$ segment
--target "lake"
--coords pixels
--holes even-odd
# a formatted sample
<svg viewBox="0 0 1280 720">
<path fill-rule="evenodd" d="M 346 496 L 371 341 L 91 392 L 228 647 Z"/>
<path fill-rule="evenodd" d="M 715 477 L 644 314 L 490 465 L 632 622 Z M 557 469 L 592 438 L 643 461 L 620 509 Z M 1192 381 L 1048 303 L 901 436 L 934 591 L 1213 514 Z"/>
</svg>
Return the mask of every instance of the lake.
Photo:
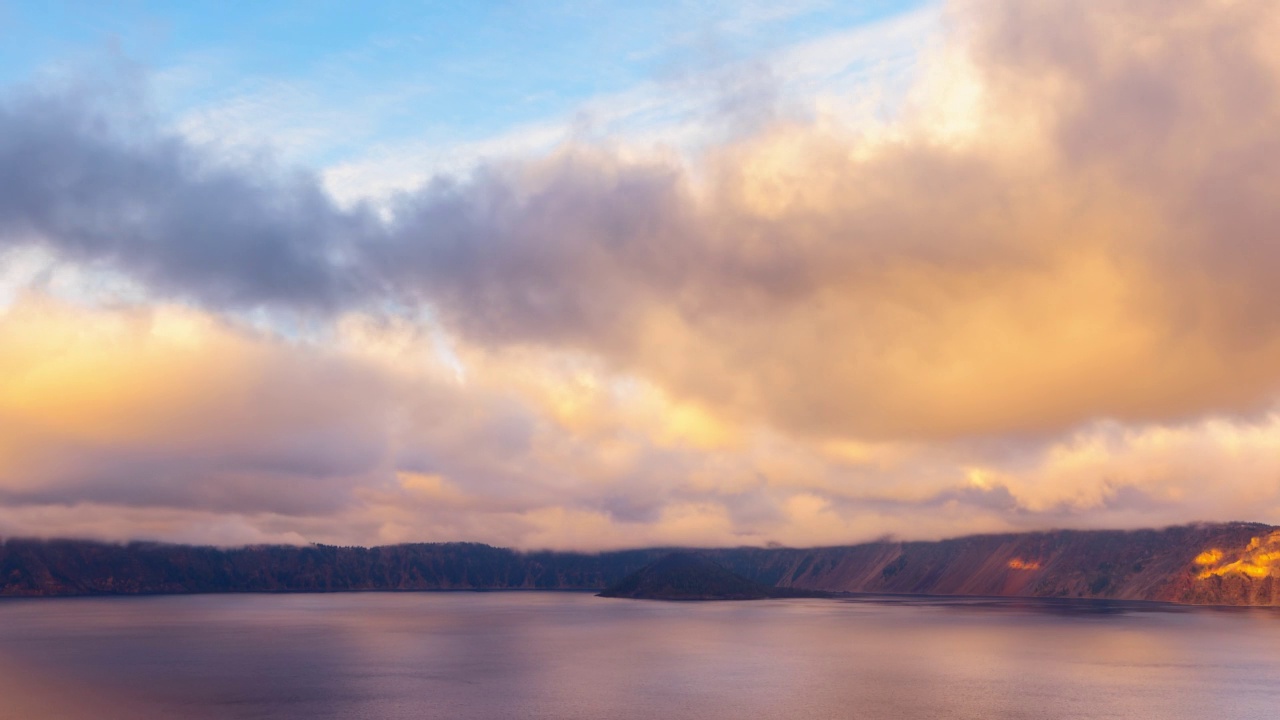
<svg viewBox="0 0 1280 720">
<path fill-rule="evenodd" d="M 1270 610 L 1214 610 L 1155 605 L 999 600 L 877 598 L 698 603 L 608 600 L 581 593 L 496 592 L 190 596 L 0 600 L 0 718 L 603 718 L 776 719 L 889 718 L 1140 718 L 1145 719 L 1272 718 L 1280 706 L 1280 614 Z"/>
</svg>

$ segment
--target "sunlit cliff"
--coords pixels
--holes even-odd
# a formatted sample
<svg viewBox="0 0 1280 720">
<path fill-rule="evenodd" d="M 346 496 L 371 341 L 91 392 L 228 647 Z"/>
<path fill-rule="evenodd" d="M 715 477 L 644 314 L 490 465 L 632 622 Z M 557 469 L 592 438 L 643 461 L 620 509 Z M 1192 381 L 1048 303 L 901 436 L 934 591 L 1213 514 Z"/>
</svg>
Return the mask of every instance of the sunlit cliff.
<svg viewBox="0 0 1280 720">
<path fill-rule="evenodd" d="M 1203 604 L 1244 605 L 1280 604 L 1280 531 L 1266 525 L 1233 523 L 1180 526 L 1157 530 L 1117 531 L 1069 531 L 977 536 L 934 542 L 884 542 L 849 547 L 814 550 L 781 581 L 795 586 L 834 591 L 1150 600 Z"/>
</svg>

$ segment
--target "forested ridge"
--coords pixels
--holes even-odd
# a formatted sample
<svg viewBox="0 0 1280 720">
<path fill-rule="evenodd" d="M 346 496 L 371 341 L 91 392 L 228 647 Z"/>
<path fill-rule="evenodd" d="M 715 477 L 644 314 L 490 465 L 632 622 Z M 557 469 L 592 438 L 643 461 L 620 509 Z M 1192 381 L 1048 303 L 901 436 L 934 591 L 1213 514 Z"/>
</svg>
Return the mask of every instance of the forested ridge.
<svg viewBox="0 0 1280 720">
<path fill-rule="evenodd" d="M 1153 600 L 1197 604 L 1280 605 L 1280 529 L 1259 523 L 1191 524 L 1157 530 L 1113 531 L 1064 531 L 972 536 L 933 542 L 885 541 L 827 548 L 773 548 L 687 549 L 743 577 L 768 586 L 815 591 Z M 457 590 L 602 590 L 678 548 L 654 548 L 597 553 L 523 552 L 474 543 L 427 543 L 372 547 L 311 545 L 222 548 L 139 542 L 117 544 L 78 540 L 8 539 L 0 543 L 0 596 L 21 597 L 117 594 Z"/>
</svg>

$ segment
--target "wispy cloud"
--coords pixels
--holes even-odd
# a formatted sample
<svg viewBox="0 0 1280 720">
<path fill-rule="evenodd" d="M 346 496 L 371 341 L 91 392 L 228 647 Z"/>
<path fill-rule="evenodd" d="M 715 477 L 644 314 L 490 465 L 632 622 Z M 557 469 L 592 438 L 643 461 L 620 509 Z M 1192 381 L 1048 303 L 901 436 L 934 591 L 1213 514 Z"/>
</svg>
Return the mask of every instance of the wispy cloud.
<svg viewBox="0 0 1280 720">
<path fill-rule="evenodd" d="M 326 187 L 344 202 L 384 199 L 393 193 L 414 190 L 436 176 L 464 177 L 485 163 L 545 153 L 560 143 L 576 141 L 606 142 L 649 153 L 660 147 L 690 158 L 781 117 L 811 119 L 817 112 L 839 110 L 843 122 L 865 119 L 867 101 L 874 101 L 873 118 L 880 121 L 897 110 L 922 50 L 938 38 L 940 12 L 930 6 L 853 30 L 837 32 L 784 47 L 765 57 L 697 63 L 659 79 L 646 80 L 628 88 L 591 97 L 564 114 L 524 123 L 493 136 L 473 137 L 450 135 L 397 143 L 382 143 L 364 156 L 345 159 L 324 168 Z"/>
</svg>

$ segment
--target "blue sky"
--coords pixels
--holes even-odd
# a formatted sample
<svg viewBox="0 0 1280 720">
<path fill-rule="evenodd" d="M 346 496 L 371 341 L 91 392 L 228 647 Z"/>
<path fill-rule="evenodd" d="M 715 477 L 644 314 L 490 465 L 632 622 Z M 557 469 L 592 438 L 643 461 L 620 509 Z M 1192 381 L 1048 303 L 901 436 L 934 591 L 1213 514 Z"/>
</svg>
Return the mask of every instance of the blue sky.
<svg viewBox="0 0 1280 720">
<path fill-rule="evenodd" d="M 1194 521 L 1280 519 L 1280 346 L 1277 226 L 1280 4 L 1185 0 L 958 0 L 944 4 L 806 2 L 385 4 L 372 8 L 320 3 L 0 3 L 0 534 L 235 543 L 472 540 L 520 547 L 593 549 L 647 545 L 836 544 L 892 535 L 915 539 L 1052 527 L 1135 527 Z"/>
<path fill-rule="evenodd" d="M 917 0 L 773 3 L 757 2 L 666 2 L 608 3 L 586 0 L 565 2 L 219 3 L 96 2 L 0 3 L 0 85 L 47 82 L 110 62 L 128 65 L 144 74 L 156 112 L 191 138 L 273 152 L 316 169 L 412 153 L 427 165 L 454 166 L 458 156 L 525 149 L 520 137 L 539 147 L 559 138 L 565 127 L 594 121 L 603 135 L 649 130 L 661 139 L 673 124 L 687 124 L 699 103 L 675 96 L 715 94 L 695 79 L 712 72 L 758 74 L 780 52 L 906 16 L 929 6 Z M 636 103 L 644 109 L 602 120 L 583 110 L 596 99 L 638 94 L 651 96 Z M 856 55 L 841 60 L 849 71 L 875 66 L 878 60 Z M 894 47 L 870 50 L 875 59 L 903 55 L 901 40 Z M 483 144 L 510 134 L 518 140 Z M 837 77 L 820 81 L 838 90 Z M 804 87 L 786 77 L 777 83 Z"/>
</svg>

